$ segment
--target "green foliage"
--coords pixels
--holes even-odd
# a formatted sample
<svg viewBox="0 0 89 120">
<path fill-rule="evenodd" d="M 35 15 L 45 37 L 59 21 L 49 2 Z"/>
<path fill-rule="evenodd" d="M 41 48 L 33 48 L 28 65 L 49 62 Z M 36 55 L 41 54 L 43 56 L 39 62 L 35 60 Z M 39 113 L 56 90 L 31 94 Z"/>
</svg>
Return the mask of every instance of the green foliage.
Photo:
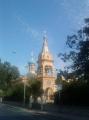
<svg viewBox="0 0 89 120">
<path fill-rule="evenodd" d="M 17 79 L 19 76 L 20 75 L 17 67 L 16 66 L 12 66 L 9 62 L 2 62 L 0 59 L 0 88 L 3 92 L 4 90 L 4 95 L 9 95 L 10 91 L 9 89 L 10 89 L 12 81 L 13 80 Z"/>
<path fill-rule="evenodd" d="M 71 75 L 69 72 L 67 75 L 67 79 L 71 79 L 74 80 L 68 83 L 67 82 L 63 83 L 63 88 L 61 92 L 60 99 L 60 103 L 63 104 L 68 104 L 72 105 L 70 104 L 77 105 L 89 105 L 89 18 L 85 19 L 85 26 L 79 30 L 78 29 L 77 33 L 67 37 L 67 40 L 66 45 L 68 46 L 69 50 L 70 51 L 63 54 L 59 54 L 59 58 L 60 56 L 64 62 L 71 61 L 71 65 L 70 65 L 68 70 L 71 70 Z"/>
<path fill-rule="evenodd" d="M 29 97 L 32 95 L 36 103 L 37 97 L 42 95 L 42 90 L 43 92 L 42 88 L 40 80 L 39 82 L 35 77 L 29 76 L 31 77 L 28 77 L 26 81 L 22 82 L 22 79 L 18 79 L 15 84 L 13 84 L 9 90 L 8 94 L 9 92 L 9 95 L 6 99 L 8 100 L 20 102 L 23 102 L 24 96 L 24 83 L 25 85 L 25 96 L 27 104 L 29 101 Z"/>
<path fill-rule="evenodd" d="M 37 97 L 41 95 L 42 94 L 41 83 L 40 81 L 36 80 L 33 81 L 35 82 L 32 81 L 31 85 L 30 89 L 31 87 L 31 94 L 35 97 L 36 96 Z"/>
<path fill-rule="evenodd" d="M 23 83 L 18 83 L 20 84 L 16 83 L 18 84 L 13 84 L 11 88 L 9 89 L 7 93 L 10 94 L 6 96 L 5 99 L 6 100 L 15 101 L 19 102 L 23 102 L 23 97 L 24 91 L 23 87 L 24 89 Z"/>
<path fill-rule="evenodd" d="M 67 41 L 66 43 L 69 48 L 70 52 L 69 50 L 69 54 L 68 52 L 63 54 L 59 54 L 59 58 L 60 56 L 65 63 L 68 59 L 68 61 L 70 60 L 72 64 L 71 64 L 69 68 L 71 68 L 73 72 L 74 75 L 75 73 L 75 78 L 77 78 L 79 80 L 83 80 L 89 82 L 89 18 L 85 19 L 85 26 L 79 30 L 78 29 L 77 33 L 67 37 Z"/>
<path fill-rule="evenodd" d="M 31 94 L 36 102 L 37 97 L 42 95 L 43 91 L 42 89 L 42 85 L 41 81 L 37 80 L 36 77 L 32 77 L 28 78 L 28 90 L 30 94 L 30 96 Z"/>
<path fill-rule="evenodd" d="M 69 82 L 70 81 L 76 81 L 75 77 L 75 73 L 73 72 L 69 72 L 66 70 L 62 71 L 61 69 L 57 75 L 56 84 L 64 84 Z"/>
<path fill-rule="evenodd" d="M 0 96 L 3 97 L 4 95 L 4 91 L 0 89 Z"/>
</svg>

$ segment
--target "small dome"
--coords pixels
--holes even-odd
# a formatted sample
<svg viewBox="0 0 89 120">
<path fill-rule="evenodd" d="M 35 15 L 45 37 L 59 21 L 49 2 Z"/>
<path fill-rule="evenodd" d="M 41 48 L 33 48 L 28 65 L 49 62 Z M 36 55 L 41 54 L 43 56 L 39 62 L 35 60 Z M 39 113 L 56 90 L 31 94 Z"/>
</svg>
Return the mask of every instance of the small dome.
<svg viewBox="0 0 89 120">
<path fill-rule="evenodd" d="M 31 61 L 31 59 L 29 63 L 28 61 L 29 66 L 31 64 L 35 64 L 35 61 Z"/>
<path fill-rule="evenodd" d="M 31 64 L 35 64 L 35 59 L 32 51 L 31 55 L 30 60 L 28 64 L 30 65 Z"/>
</svg>

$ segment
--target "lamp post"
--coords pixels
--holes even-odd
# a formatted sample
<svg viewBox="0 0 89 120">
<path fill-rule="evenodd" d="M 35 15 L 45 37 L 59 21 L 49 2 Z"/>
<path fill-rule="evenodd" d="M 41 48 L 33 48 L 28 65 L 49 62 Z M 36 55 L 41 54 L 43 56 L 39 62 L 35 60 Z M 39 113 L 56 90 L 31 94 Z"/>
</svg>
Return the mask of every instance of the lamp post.
<svg viewBox="0 0 89 120">
<path fill-rule="evenodd" d="M 41 105 L 41 110 L 44 110 L 46 102 L 46 97 L 44 92 L 43 95 L 41 97 L 41 103 L 40 101 Z"/>
<path fill-rule="evenodd" d="M 25 105 L 26 93 L 26 78 L 24 76 L 23 81 L 24 85 L 23 94 L 23 103 L 25 107 Z"/>
</svg>

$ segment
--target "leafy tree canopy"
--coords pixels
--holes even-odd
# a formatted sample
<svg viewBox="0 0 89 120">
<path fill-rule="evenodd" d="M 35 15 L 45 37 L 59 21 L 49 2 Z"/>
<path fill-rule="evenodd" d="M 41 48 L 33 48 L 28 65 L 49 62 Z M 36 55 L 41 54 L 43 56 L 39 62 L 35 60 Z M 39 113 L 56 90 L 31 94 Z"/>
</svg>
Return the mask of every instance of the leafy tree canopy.
<svg viewBox="0 0 89 120">
<path fill-rule="evenodd" d="M 72 71 L 75 76 L 75 79 L 87 81 L 88 83 L 89 77 L 89 18 L 85 19 L 85 26 L 79 30 L 78 29 L 77 33 L 67 37 L 66 45 L 70 48 L 70 51 L 67 53 L 62 54 L 62 53 L 59 54 L 59 58 L 60 56 L 61 58 L 64 62 L 68 62 L 66 61 L 71 60 L 71 64 L 72 63 L 69 68 L 71 68 Z"/>
<path fill-rule="evenodd" d="M 8 87 L 9 89 L 11 85 L 11 81 L 17 79 L 18 78 L 20 74 L 18 68 L 17 67 L 12 65 L 8 62 L 7 61 L 3 62 L 0 60 L 0 90 L 7 91 Z"/>
</svg>

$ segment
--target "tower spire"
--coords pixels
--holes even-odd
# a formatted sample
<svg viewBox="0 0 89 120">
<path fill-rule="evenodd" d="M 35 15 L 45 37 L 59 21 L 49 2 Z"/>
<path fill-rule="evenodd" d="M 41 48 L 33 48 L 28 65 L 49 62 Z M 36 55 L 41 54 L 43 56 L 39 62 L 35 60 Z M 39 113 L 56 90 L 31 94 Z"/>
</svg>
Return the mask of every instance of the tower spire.
<svg viewBox="0 0 89 120">
<path fill-rule="evenodd" d="M 31 55 L 31 62 L 34 62 L 34 55 L 32 50 Z"/>
<path fill-rule="evenodd" d="M 45 31 L 43 38 L 44 42 L 43 41 L 42 53 L 46 53 L 49 52 L 47 39 L 47 35 Z"/>
<path fill-rule="evenodd" d="M 33 51 L 31 53 L 31 57 L 29 63 L 28 62 L 29 69 L 29 73 L 34 74 L 35 74 L 35 62 L 34 58 Z"/>
</svg>

